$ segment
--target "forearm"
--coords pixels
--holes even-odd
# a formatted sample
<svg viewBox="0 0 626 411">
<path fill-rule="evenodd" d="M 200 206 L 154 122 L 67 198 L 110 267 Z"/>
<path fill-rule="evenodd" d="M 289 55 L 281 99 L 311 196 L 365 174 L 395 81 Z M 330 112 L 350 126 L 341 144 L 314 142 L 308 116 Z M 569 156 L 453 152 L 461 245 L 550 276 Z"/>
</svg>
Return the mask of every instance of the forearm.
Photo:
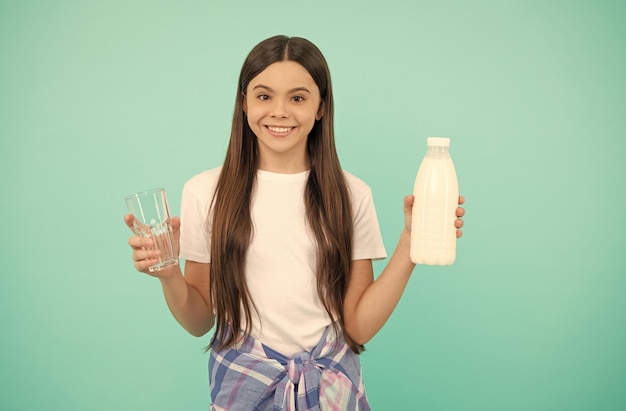
<svg viewBox="0 0 626 411">
<path fill-rule="evenodd" d="M 191 334 L 198 337 L 207 333 L 212 327 L 214 323 L 214 317 L 213 312 L 198 290 L 187 282 L 178 267 L 173 275 L 160 279 L 166 302 L 171 312 L 180 325 Z"/>
<path fill-rule="evenodd" d="M 356 308 L 354 319 L 354 339 L 363 345 L 372 338 L 384 325 L 397 305 L 405 289 L 415 265 L 410 261 L 410 233 L 403 230 L 397 245 L 388 263 L 378 278 L 364 292 Z"/>
</svg>

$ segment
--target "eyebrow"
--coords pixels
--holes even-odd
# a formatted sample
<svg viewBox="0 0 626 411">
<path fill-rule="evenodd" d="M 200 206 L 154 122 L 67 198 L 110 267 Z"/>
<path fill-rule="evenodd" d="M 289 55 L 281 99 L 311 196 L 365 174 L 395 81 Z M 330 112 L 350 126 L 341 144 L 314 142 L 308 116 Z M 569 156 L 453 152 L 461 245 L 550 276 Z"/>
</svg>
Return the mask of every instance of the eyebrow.
<svg viewBox="0 0 626 411">
<path fill-rule="evenodd" d="M 301 87 L 296 87 L 288 91 L 290 93 L 302 91 L 306 92 L 310 94 L 311 94 L 310 90 L 303 86 L 299 86 Z M 254 90 L 261 88 L 265 89 L 271 92 L 275 92 L 274 91 L 271 87 L 264 85 L 260 84 L 253 87 L 253 91 Z"/>
</svg>

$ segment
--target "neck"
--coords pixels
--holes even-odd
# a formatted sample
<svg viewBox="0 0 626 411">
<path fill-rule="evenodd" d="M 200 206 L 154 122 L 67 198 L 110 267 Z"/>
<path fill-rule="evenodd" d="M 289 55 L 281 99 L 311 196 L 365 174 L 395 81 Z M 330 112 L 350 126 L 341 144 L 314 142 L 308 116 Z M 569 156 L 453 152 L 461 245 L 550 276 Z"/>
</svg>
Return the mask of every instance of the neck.
<svg viewBox="0 0 626 411">
<path fill-rule="evenodd" d="M 310 162 L 308 156 L 302 159 L 296 159 L 292 157 L 284 158 L 273 158 L 269 159 L 265 156 L 261 156 L 259 164 L 259 169 L 262 170 L 276 173 L 287 174 L 295 174 L 309 170 L 310 166 Z"/>
</svg>

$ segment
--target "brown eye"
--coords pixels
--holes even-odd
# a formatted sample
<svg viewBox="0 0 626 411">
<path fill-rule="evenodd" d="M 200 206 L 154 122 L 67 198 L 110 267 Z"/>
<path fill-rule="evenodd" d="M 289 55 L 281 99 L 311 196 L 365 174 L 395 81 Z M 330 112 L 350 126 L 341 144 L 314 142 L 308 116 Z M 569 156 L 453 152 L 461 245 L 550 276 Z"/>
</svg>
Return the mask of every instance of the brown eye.
<svg viewBox="0 0 626 411">
<path fill-rule="evenodd" d="M 264 101 L 269 100 L 269 96 L 265 94 L 262 94 L 257 97 L 260 100 Z"/>
<path fill-rule="evenodd" d="M 298 102 L 303 102 L 305 100 L 303 96 L 294 96 L 293 99 L 294 101 L 300 103 Z"/>
</svg>

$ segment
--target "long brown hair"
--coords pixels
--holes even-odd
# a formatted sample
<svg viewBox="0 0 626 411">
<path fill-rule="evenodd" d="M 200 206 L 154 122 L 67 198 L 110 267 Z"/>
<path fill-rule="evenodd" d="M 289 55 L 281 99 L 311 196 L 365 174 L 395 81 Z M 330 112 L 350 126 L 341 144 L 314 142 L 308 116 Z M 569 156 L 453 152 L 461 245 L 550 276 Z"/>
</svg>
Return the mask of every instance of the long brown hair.
<svg viewBox="0 0 626 411">
<path fill-rule="evenodd" d="M 318 86 L 321 96 L 322 118 L 316 121 L 307 139 L 307 151 L 310 161 L 310 169 L 305 191 L 306 218 L 316 241 L 317 258 L 317 291 L 322 303 L 333 322 L 336 334 L 342 332 L 352 351 L 361 352 L 363 347 L 353 342 L 345 331 L 343 316 L 343 304 L 351 268 L 353 221 L 349 191 L 337 156 L 334 137 L 333 99 L 330 74 L 326 60 L 314 44 L 304 38 L 281 36 L 275 36 L 260 42 L 248 55 L 242 67 L 239 79 L 229 145 L 213 201 L 213 212 L 211 250 L 211 293 L 216 315 L 216 330 L 211 342 L 218 349 L 233 345 L 237 340 L 240 323 L 245 320 L 245 335 L 250 335 L 253 303 L 245 279 L 245 258 L 252 234 L 250 206 L 259 162 L 259 152 L 257 138 L 249 127 L 243 104 L 248 83 L 271 64 L 280 61 L 295 61 L 305 68 Z"/>
</svg>

